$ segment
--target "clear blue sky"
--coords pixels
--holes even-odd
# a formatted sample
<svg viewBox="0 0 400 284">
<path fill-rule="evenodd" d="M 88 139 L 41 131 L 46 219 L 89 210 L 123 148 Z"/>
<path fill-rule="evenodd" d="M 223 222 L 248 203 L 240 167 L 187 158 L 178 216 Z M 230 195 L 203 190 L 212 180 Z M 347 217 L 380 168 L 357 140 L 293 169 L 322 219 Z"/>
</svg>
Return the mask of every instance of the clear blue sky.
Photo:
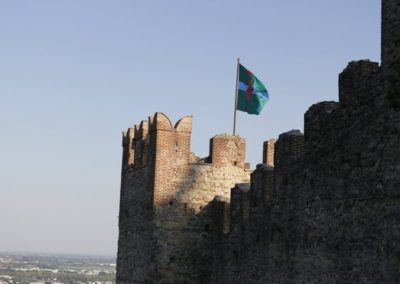
<svg viewBox="0 0 400 284">
<path fill-rule="evenodd" d="M 237 132 L 247 139 L 247 158 L 254 168 L 261 160 L 262 142 L 290 129 L 303 129 L 303 114 L 311 104 L 325 100 L 337 100 L 337 76 L 351 60 L 363 59 L 380 60 L 380 0 L 341 0 L 329 1 L 265 0 L 243 1 L 232 0 L 174 1 L 76 1 L 24 1 L 2 0 L 0 7 L 0 250 L 116 254 L 118 231 L 117 225 L 121 156 L 121 131 L 159 111 L 166 113 L 174 122 L 184 115 L 194 114 L 192 150 L 200 156 L 208 156 L 208 139 L 219 133 L 232 133 L 233 98 L 237 57 L 264 82 L 270 93 L 270 100 L 260 117 L 238 112 Z"/>
</svg>

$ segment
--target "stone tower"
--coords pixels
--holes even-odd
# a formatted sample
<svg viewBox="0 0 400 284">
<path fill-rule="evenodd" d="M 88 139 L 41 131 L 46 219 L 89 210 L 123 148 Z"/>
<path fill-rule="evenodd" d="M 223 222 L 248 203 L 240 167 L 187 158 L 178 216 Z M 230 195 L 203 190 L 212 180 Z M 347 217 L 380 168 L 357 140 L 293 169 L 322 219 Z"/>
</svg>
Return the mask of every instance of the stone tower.
<svg viewBox="0 0 400 284">
<path fill-rule="evenodd" d="M 192 127 L 192 117 L 187 116 L 179 120 L 174 127 L 168 117 L 161 113 L 156 113 L 153 117 L 128 130 L 123 136 L 123 154 L 120 210 L 119 219 L 119 237 L 117 267 L 117 283 L 143 283 L 158 282 L 173 283 L 206 281 L 210 275 L 210 258 L 215 233 L 223 228 L 214 221 L 217 208 L 215 200 L 228 199 L 230 195 L 230 189 L 238 182 L 248 182 L 250 173 L 245 164 L 245 142 L 242 137 L 226 135 L 217 135 L 210 140 L 210 156 L 201 160 L 190 152 L 190 142 Z"/>
</svg>

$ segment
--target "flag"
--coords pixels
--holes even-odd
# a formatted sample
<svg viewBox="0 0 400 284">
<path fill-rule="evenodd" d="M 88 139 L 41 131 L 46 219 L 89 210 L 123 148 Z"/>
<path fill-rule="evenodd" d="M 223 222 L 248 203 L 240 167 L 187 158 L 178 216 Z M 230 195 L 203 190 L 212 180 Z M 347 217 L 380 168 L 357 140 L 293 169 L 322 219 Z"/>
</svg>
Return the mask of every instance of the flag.
<svg viewBox="0 0 400 284">
<path fill-rule="evenodd" d="M 248 70 L 239 63 L 238 91 L 238 93 L 236 109 L 242 111 L 246 112 L 250 114 L 254 114 L 259 115 L 269 98 L 268 92 L 263 84 L 252 72 Z"/>
</svg>

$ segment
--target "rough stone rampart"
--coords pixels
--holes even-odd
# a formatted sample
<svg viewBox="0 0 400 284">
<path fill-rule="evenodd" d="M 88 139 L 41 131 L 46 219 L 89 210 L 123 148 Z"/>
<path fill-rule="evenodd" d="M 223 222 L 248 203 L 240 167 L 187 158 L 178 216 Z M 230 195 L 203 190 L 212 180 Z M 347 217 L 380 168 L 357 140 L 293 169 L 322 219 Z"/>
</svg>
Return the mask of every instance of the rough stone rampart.
<svg viewBox="0 0 400 284">
<path fill-rule="evenodd" d="M 250 208 L 251 214 L 242 230 L 231 230 L 220 243 L 220 254 L 226 257 L 223 261 L 216 261 L 213 283 L 396 283 L 400 281 L 399 260 L 400 247 L 397 241 L 400 235 L 399 211 L 400 165 L 400 113 L 394 108 L 391 100 L 384 91 L 385 82 L 378 64 L 367 61 L 350 62 L 339 78 L 340 102 L 324 102 L 311 106 L 305 115 L 305 136 L 298 131 L 290 131 L 281 135 L 275 145 L 275 165 L 273 172 L 272 200 L 265 202 L 260 192 L 263 182 L 262 176 L 272 170 L 265 165 L 259 165 L 252 175 L 250 195 L 254 198 Z M 242 205 L 239 199 L 231 198 L 231 209 Z"/>
<path fill-rule="evenodd" d="M 211 139 L 209 156 L 201 159 L 190 152 L 191 117 L 184 117 L 174 126 L 164 114 L 160 113 L 123 133 L 123 147 L 117 275 L 117 283 L 400 283 L 400 146 L 399 76 L 400 30 L 400 0 L 382 0 L 382 64 L 364 60 L 350 62 L 339 76 L 339 102 L 322 102 L 312 105 L 304 115 L 304 136 L 298 129 L 281 134 L 278 139 L 264 142 L 263 164 L 259 164 L 251 176 L 245 161 L 245 140 L 237 136 L 217 135 Z"/>
<path fill-rule="evenodd" d="M 382 0 L 382 22 L 381 45 L 381 55 L 383 75 L 385 83 L 384 82 L 385 91 L 390 101 L 395 108 L 400 108 L 400 51 L 399 47 L 400 37 L 400 0 Z"/>
</svg>

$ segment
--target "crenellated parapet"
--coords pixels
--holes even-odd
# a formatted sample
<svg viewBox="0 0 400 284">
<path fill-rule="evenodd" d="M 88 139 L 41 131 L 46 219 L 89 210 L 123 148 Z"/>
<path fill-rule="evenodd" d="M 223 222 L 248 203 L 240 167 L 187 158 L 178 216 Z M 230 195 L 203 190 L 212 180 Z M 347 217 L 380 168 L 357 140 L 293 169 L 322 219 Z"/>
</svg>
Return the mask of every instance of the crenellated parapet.
<svg viewBox="0 0 400 284">
<path fill-rule="evenodd" d="M 358 108 L 363 105 L 373 105 L 376 98 L 374 96 L 372 90 L 376 88 L 380 80 L 380 71 L 378 63 L 367 60 L 362 60 L 358 61 L 353 61 L 349 63 L 342 73 L 339 74 L 339 102 L 348 108 Z"/>
<path fill-rule="evenodd" d="M 281 169 L 290 168 L 296 160 L 302 158 L 304 151 L 304 135 L 298 130 L 292 130 L 287 132 L 286 132 L 279 135 L 279 138 L 275 145 L 275 149 L 274 164 L 276 169 Z"/>
<path fill-rule="evenodd" d="M 150 140 L 149 133 L 150 121 L 150 117 L 148 121 L 142 121 L 139 126 L 135 125 L 135 130 L 136 130 L 134 142 L 135 144 L 135 156 L 136 158 L 134 164 L 135 167 L 140 167 L 146 165 L 147 165 L 149 158 L 150 146 L 149 142 Z"/>
<path fill-rule="evenodd" d="M 139 168 L 145 166 L 149 163 L 161 163 L 168 161 L 179 164 L 186 164 L 200 160 L 199 158 L 194 159 L 194 154 L 190 152 L 190 140 L 192 129 L 192 116 L 186 116 L 179 120 L 174 126 L 169 118 L 162 113 L 158 112 L 153 116 L 130 128 L 124 133 L 122 139 L 124 168 L 129 167 Z M 232 165 L 243 168 L 248 167 L 245 161 L 245 140 L 239 136 L 234 136 L 226 134 L 219 134 L 210 139 L 210 150 L 208 158 L 202 160 L 203 163 L 210 163 L 216 166 Z"/>
<path fill-rule="evenodd" d="M 340 103 L 332 101 L 327 101 L 323 102 L 320 102 L 311 106 L 307 111 L 304 116 L 304 136 L 306 147 L 308 151 L 315 151 L 320 145 L 326 141 L 327 137 L 327 132 L 331 132 L 331 129 L 335 127 L 336 120 L 336 116 L 331 115 L 340 107 Z"/>
<path fill-rule="evenodd" d="M 274 165 L 274 155 L 276 139 L 271 139 L 269 140 L 264 142 L 263 145 L 263 163 L 273 167 Z"/>
<path fill-rule="evenodd" d="M 122 143 L 124 156 L 123 160 L 124 168 L 129 167 L 133 167 L 138 168 L 147 165 L 149 162 L 154 163 L 157 157 L 156 150 L 162 150 L 163 153 L 168 152 L 173 153 L 175 157 L 180 158 L 176 161 L 187 163 L 189 160 L 190 136 L 192 129 L 192 117 L 188 116 L 184 117 L 178 121 L 174 127 L 168 117 L 162 113 L 156 113 L 153 117 L 149 117 L 148 120 L 143 120 L 140 124 L 128 129 L 127 132 L 123 132 L 123 141 Z M 168 139 L 164 139 L 165 135 L 170 137 Z"/>
<path fill-rule="evenodd" d="M 135 160 L 135 148 L 136 144 L 134 138 L 135 140 L 135 129 L 133 128 L 128 128 L 128 130 L 127 131 L 122 133 L 122 145 L 123 149 L 122 168 L 123 170 L 128 167 L 133 167 Z"/>
<path fill-rule="evenodd" d="M 400 234 L 400 146 L 400 97 L 399 92 L 400 76 L 399 59 L 400 47 L 400 0 L 382 0 L 382 64 L 364 60 L 350 62 L 339 76 L 339 102 L 326 101 L 313 104 L 304 115 L 304 136 L 298 129 L 282 133 L 277 140 L 273 139 L 264 142 L 262 161 L 252 173 L 245 164 L 245 138 L 224 134 L 211 137 L 209 156 L 200 158 L 190 152 L 191 116 L 184 117 L 174 125 L 166 115 L 158 112 L 152 117 L 129 129 L 123 135 L 123 163 L 121 179 L 121 198 L 119 218 L 119 238 L 117 268 L 117 284 L 136 283 L 398 283 L 400 279 L 400 245 L 398 241 Z"/>
<path fill-rule="evenodd" d="M 213 136 L 210 141 L 210 162 L 217 166 L 221 166 L 226 164 L 230 164 L 236 166 L 244 168 L 245 166 L 245 139 L 238 136 L 235 136 L 224 134 Z"/>
</svg>

